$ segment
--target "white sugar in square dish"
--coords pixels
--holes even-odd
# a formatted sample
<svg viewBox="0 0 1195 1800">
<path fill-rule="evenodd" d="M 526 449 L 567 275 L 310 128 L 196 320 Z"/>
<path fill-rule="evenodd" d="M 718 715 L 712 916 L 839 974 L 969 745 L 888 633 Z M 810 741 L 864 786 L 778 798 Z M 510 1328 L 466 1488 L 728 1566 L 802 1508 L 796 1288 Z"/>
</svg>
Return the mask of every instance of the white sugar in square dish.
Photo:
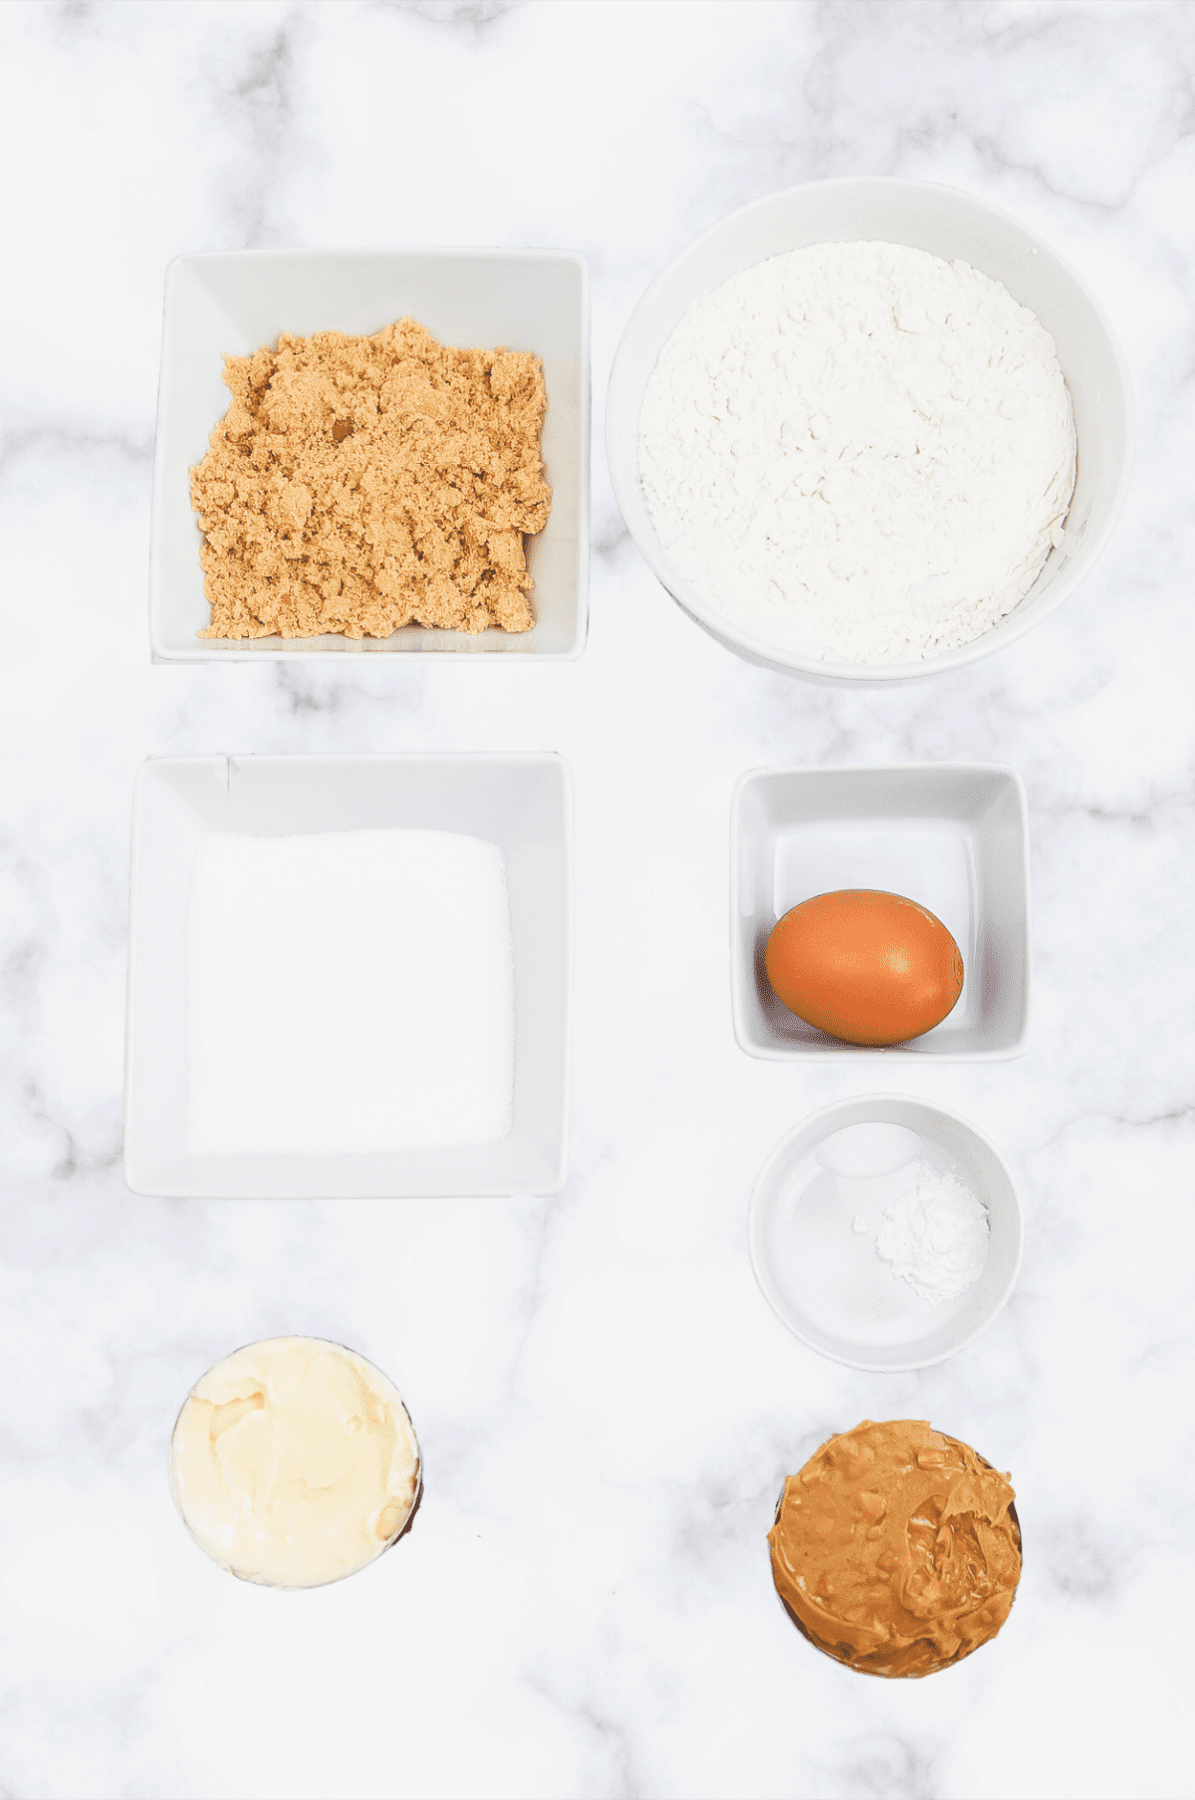
<svg viewBox="0 0 1195 1800">
<path fill-rule="evenodd" d="M 514 979 L 510 908 L 502 848 L 478 838 L 445 831 L 369 829 L 274 837 L 215 832 L 199 845 L 190 892 L 187 985 L 188 1047 L 187 1152 L 201 1155 L 383 1152 L 495 1143 L 511 1133 L 514 1083 Z"/>
<path fill-rule="evenodd" d="M 571 1026 L 571 782 L 566 764 L 555 754 L 474 754 L 151 758 L 139 770 L 133 795 L 124 1128 L 124 1177 L 133 1193 L 184 1198 L 316 1198 L 492 1196 L 557 1193 L 566 1180 Z M 512 1123 L 509 1134 L 494 1141 L 397 1150 L 202 1154 L 188 1148 L 190 1062 L 188 1038 L 189 922 L 193 877 L 207 838 L 229 834 L 257 841 L 376 831 L 439 832 L 478 840 L 502 850 L 511 931 L 515 1017 Z M 342 921 L 334 944 L 318 953 L 308 945 L 297 956 L 296 983 L 310 973 L 319 956 L 343 968 L 351 934 Z M 455 1022 L 461 1050 L 476 1024 L 472 1008 Z"/>
</svg>

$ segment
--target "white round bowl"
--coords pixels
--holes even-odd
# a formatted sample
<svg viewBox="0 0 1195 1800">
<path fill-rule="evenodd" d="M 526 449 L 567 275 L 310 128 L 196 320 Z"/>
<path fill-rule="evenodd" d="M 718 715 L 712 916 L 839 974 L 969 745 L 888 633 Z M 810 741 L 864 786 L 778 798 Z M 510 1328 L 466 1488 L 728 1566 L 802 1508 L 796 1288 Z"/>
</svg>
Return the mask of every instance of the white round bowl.
<svg viewBox="0 0 1195 1800">
<path fill-rule="evenodd" d="M 901 685 L 975 662 L 1015 641 L 1048 615 L 1089 572 L 1114 527 L 1126 493 L 1132 462 L 1134 435 L 1132 394 L 1125 362 L 1101 308 L 1074 270 L 1012 217 L 965 193 L 939 184 L 884 178 L 822 181 L 778 192 L 753 202 L 714 224 L 682 250 L 647 289 L 625 328 L 612 368 L 606 410 L 607 454 L 614 492 L 631 536 L 656 576 L 682 609 L 723 645 L 753 663 L 828 685 Z M 639 417 L 646 386 L 665 343 L 689 306 L 735 273 L 783 252 L 823 242 L 885 241 L 918 248 L 949 261 L 960 258 L 1005 286 L 1017 301 L 1032 309 L 1053 337 L 1072 399 L 1078 445 L 1077 479 L 1062 546 L 1052 552 L 1032 588 L 1002 621 L 969 644 L 923 661 L 859 666 L 790 652 L 740 629 L 716 611 L 676 569 L 656 534 L 643 494 L 639 473 Z"/>
<path fill-rule="evenodd" d="M 759 1176 L 748 1210 L 748 1243 L 752 1267 L 763 1294 L 782 1323 L 807 1346 L 839 1364 L 874 1372 L 899 1372 L 931 1366 L 951 1358 L 975 1339 L 998 1315 L 1016 1284 L 1023 1248 L 1023 1221 L 1015 1187 L 1006 1164 L 987 1138 L 952 1112 L 902 1095 L 872 1095 L 838 1103 L 813 1114 L 780 1141 Z M 922 1300 L 876 1256 L 873 1229 L 893 1190 L 891 1174 L 841 1176 L 817 1158 L 819 1149 L 831 1135 L 858 1124 L 896 1125 L 919 1135 L 925 1158 L 951 1171 L 982 1200 L 989 1214 L 989 1249 L 983 1271 L 974 1286 L 957 1299 L 930 1304 Z M 852 1229 L 860 1214 L 869 1224 L 865 1234 Z"/>
</svg>

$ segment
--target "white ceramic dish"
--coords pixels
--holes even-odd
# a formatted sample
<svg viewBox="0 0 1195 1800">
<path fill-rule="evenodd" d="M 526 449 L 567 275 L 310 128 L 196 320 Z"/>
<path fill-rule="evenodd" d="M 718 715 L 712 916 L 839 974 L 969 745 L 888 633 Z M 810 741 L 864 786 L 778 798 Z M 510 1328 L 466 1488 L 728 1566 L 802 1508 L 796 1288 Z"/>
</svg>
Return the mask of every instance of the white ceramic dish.
<svg viewBox="0 0 1195 1800">
<path fill-rule="evenodd" d="M 927 1367 L 950 1358 L 975 1339 L 1001 1311 L 1015 1285 L 1022 1257 L 1023 1227 L 1020 1205 L 1009 1169 L 987 1138 L 951 1112 L 901 1095 L 866 1096 L 827 1107 L 803 1122 L 779 1143 L 761 1172 L 749 1206 L 748 1239 L 752 1268 L 766 1300 L 786 1327 L 806 1345 L 829 1359 L 870 1372 L 895 1372 Z M 837 1174 L 818 1160 L 818 1149 L 833 1134 L 855 1125 L 879 1123 L 899 1126 L 918 1135 L 924 1159 L 953 1173 L 981 1199 L 989 1213 L 989 1248 L 983 1271 L 974 1287 L 957 1299 L 932 1305 L 922 1300 L 876 1256 L 875 1225 L 892 1196 L 895 1172 L 866 1176 Z M 865 1233 L 853 1229 L 857 1217 L 867 1222 Z"/>
<path fill-rule="evenodd" d="M 1027 1045 L 1030 1016 L 1030 931 L 1028 818 L 1024 786 L 1014 769 L 987 764 L 930 764 L 867 768 L 755 770 L 739 777 L 731 803 L 731 996 L 735 1038 L 750 1055 L 772 1060 L 870 1056 L 901 1060 L 989 1061 L 1019 1056 Z M 935 1029 L 906 1044 L 883 1048 L 850 1045 L 826 1036 L 785 1008 L 769 986 L 763 964 L 767 938 L 781 914 L 809 897 L 843 888 L 873 888 L 896 892 L 929 908 L 955 937 L 964 960 L 964 988 L 952 1012 Z"/>
<path fill-rule="evenodd" d="M 966 193 L 941 185 L 883 177 L 817 182 L 771 194 L 721 219 L 685 247 L 648 288 L 626 326 L 611 372 L 606 413 L 607 452 L 614 492 L 633 540 L 662 584 L 686 613 L 725 646 L 753 663 L 829 685 L 897 685 L 965 666 L 1012 643 L 1048 615 L 1087 575 L 1113 529 L 1127 491 L 1134 443 L 1133 404 L 1128 372 L 1110 327 L 1096 300 L 1073 270 L 1015 219 Z M 660 351 L 689 305 L 738 271 L 789 250 L 820 242 L 882 240 L 918 248 L 948 260 L 960 258 L 1006 286 L 1015 299 L 1033 310 L 1053 337 L 1072 398 L 1078 442 L 1077 482 L 1061 547 L 1052 552 L 1032 589 L 1003 621 L 970 644 L 915 664 L 854 665 L 802 656 L 747 634 L 717 613 L 675 568 L 658 538 L 643 496 L 638 469 L 638 424 L 643 395 Z"/>
<path fill-rule="evenodd" d="M 557 1192 L 565 1181 L 571 1020 L 571 783 L 565 763 L 554 755 L 467 756 L 221 757 L 149 761 L 140 770 L 134 795 L 125 1094 L 124 1166 L 127 1184 L 136 1193 L 181 1197 L 428 1196 Z M 514 1128 L 503 1142 L 466 1147 L 350 1155 L 194 1155 L 187 1150 L 187 933 L 190 884 L 198 845 L 211 831 L 279 835 L 381 827 L 440 829 L 474 835 L 500 844 L 505 856 L 515 964 Z"/>
<path fill-rule="evenodd" d="M 575 659 L 584 648 L 587 620 L 589 504 L 589 311 L 587 271 L 581 258 L 567 251 L 444 250 L 388 251 L 259 251 L 181 256 L 170 263 L 166 275 L 150 551 L 150 641 L 154 660 L 291 659 L 377 653 L 500 655 L 543 660 Z M 221 379 L 223 354 L 247 354 L 286 331 L 300 336 L 331 329 L 368 335 L 409 313 L 449 346 L 531 350 L 543 360 L 548 402 L 542 440 L 546 474 L 554 491 L 546 530 L 527 540 L 536 623 L 531 633 L 511 635 L 495 629 L 475 634 L 406 627 L 385 639 L 352 640 L 336 634 L 310 639 L 207 640 L 196 635 L 211 622 L 199 560 L 200 532 L 189 502 L 189 471 L 206 453 L 210 433 L 226 411 L 230 396 Z"/>
</svg>

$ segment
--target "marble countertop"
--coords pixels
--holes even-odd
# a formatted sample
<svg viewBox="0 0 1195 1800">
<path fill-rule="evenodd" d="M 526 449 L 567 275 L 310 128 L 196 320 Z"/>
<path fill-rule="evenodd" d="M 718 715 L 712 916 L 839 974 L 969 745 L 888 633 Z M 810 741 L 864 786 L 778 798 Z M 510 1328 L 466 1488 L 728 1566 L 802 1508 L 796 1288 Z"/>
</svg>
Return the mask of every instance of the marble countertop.
<svg viewBox="0 0 1195 1800">
<path fill-rule="evenodd" d="M 1185 1619 L 1191 1603 L 1192 952 L 1191 334 L 1194 8 L 1166 3 L 501 4 L 498 0 L 261 4 L 10 4 L 2 9 L 7 234 L 0 515 L 4 573 L 0 1321 L 9 1376 L 0 1405 L 0 1789 L 5 1796 L 481 1796 L 1124 1797 L 1191 1793 Z M 1074 264 L 1099 294 L 1126 351 L 1139 403 L 1137 472 L 1118 532 L 1092 577 L 1039 630 L 968 671 L 887 694 L 825 691 L 741 664 L 690 624 L 655 583 L 622 529 L 605 472 L 599 413 L 612 354 L 634 299 L 672 252 L 723 212 L 783 184 L 867 172 L 952 182 L 1016 214 Z M 120 1173 L 130 798 L 145 756 L 488 749 L 561 751 L 576 781 L 576 989 L 571 1178 L 553 1200 L 206 1204 L 133 1198 Z M 146 630 L 147 549 L 163 266 L 185 250 L 416 243 L 571 246 L 592 271 L 595 422 L 591 632 L 581 660 L 542 668 L 363 658 L 341 666 L 150 666 Z M 727 966 L 729 793 L 751 766 L 915 760 L 998 760 L 1021 771 L 1031 800 L 1036 1021 L 1027 1054 L 998 1065 L 766 1064 L 743 1055 L 731 1036 Z M 745 1251 L 746 1198 L 778 1137 L 818 1105 L 880 1086 L 941 1101 L 988 1132 L 1013 1167 L 1028 1218 L 1024 1271 L 1006 1312 L 961 1356 L 921 1374 L 871 1377 L 822 1361 L 785 1333 L 756 1290 Z M 776 1605 L 764 1541 L 781 1481 L 830 1433 L 868 1417 L 925 1416 L 1012 1472 L 1026 1544 L 1018 1604 L 996 1644 L 928 1682 L 880 1683 L 816 1656 Z M 411 1535 L 376 1567 L 336 1587 L 290 1596 L 236 1584 L 196 1550 L 170 1506 L 164 1452 L 177 1407 L 199 1373 L 243 1341 L 291 1331 L 348 1341 L 396 1379 L 421 1434 L 428 1489 Z"/>
</svg>

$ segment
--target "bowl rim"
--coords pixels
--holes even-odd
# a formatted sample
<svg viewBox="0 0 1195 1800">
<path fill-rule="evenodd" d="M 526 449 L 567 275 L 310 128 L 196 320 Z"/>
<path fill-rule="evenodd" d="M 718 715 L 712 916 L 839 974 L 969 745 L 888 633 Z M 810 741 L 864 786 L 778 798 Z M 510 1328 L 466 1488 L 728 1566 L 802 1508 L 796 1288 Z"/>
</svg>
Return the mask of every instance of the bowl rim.
<svg viewBox="0 0 1195 1800">
<path fill-rule="evenodd" d="M 1130 373 L 1120 343 L 1099 300 L 1072 264 L 1011 212 L 952 184 L 900 176 L 831 177 L 776 189 L 724 214 L 686 242 L 655 275 L 629 315 L 611 365 L 604 420 L 607 467 L 620 513 L 640 554 L 678 607 L 718 642 L 756 665 L 833 686 L 882 688 L 909 684 L 971 665 L 1010 646 L 1052 613 L 1090 571 L 1112 535 L 1126 499 L 1135 461 L 1136 411 Z M 613 413 L 626 398 L 628 366 L 637 328 L 653 296 L 691 256 L 733 222 L 766 211 L 794 195 L 810 189 L 849 191 L 884 188 L 951 197 L 1022 233 L 1036 253 L 1048 257 L 1079 290 L 1106 339 L 1121 391 L 1125 423 L 1121 464 L 1114 494 L 1104 518 L 1038 608 L 1024 615 L 1024 595 L 1011 612 L 970 643 L 921 661 L 884 664 L 855 664 L 805 656 L 740 629 L 707 604 L 692 585 L 673 568 L 656 535 L 642 498 L 637 468 L 625 467 L 614 449 Z M 651 534 L 645 538 L 633 517 L 641 507 Z"/>
<path fill-rule="evenodd" d="M 779 1322 L 810 1351 L 836 1364 L 874 1374 L 901 1374 L 940 1365 L 966 1350 L 995 1320 L 1004 1309 L 1019 1279 L 1024 1254 L 1024 1214 L 1017 1186 L 1007 1161 L 985 1133 L 957 1112 L 917 1095 L 891 1091 L 855 1095 L 828 1104 L 803 1117 L 775 1144 L 762 1165 L 753 1186 L 747 1210 L 747 1249 L 752 1272 L 763 1298 Z M 921 1107 L 961 1127 L 984 1147 L 1004 1173 L 1011 1196 L 1017 1246 L 1009 1277 L 992 1305 L 980 1321 L 947 1350 L 928 1358 L 911 1356 L 898 1362 L 881 1362 L 865 1356 L 854 1357 L 835 1353 L 817 1342 L 778 1305 L 761 1270 L 762 1255 L 758 1253 L 756 1240 L 764 1188 L 776 1165 L 795 1138 L 820 1122 L 828 1125 L 822 1136 L 828 1136 L 834 1127 L 828 1124 L 835 1116 L 862 1106 L 885 1108 L 895 1105 Z M 876 1121 L 885 1122 L 881 1112 Z"/>
</svg>

